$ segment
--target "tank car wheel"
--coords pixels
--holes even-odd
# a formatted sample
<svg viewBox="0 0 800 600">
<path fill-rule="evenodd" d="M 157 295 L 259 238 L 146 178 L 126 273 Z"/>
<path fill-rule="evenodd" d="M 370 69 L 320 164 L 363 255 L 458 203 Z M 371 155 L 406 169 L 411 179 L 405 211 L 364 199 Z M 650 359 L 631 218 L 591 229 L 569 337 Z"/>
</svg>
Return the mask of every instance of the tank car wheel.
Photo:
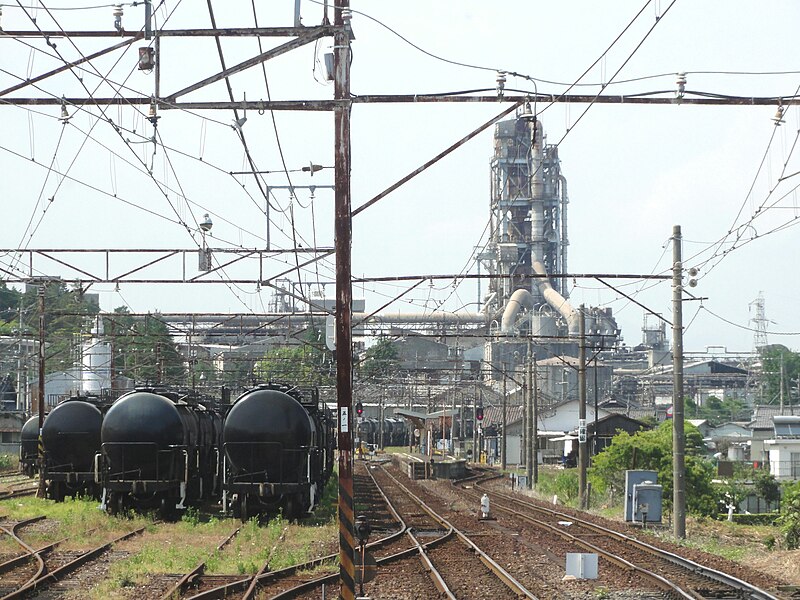
<svg viewBox="0 0 800 600">
<path fill-rule="evenodd" d="M 116 493 L 110 492 L 106 501 L 106 510 L 110 515 L 115 516 L 118 510 L 118 497 Z"/>
<path fill-rule="evenodd" d="M 246 522 L 249 518 L 248 501 L 248 494 L 242 494 L 239 503 L 239 508 L 240 518 L 242 522 Z"/>
<path fill-rule="evenodd" d="M 302 518 L 305 512 L 303 498 L 301 494 L 294 494 L 286 497 L 285 506 L 286 518 L 292 521 L 296 521 Z"/>
<path fill-rule="evenodd" d="M 124 495 L 120 493 L 117 496 L 115 500 L 115 508 L 116 514 L 121 515 L 119 516 L 124 516 L 126 509 L 126 504 Z"/>
<path fill-rule="evenodd" d="M 177 512 L 175 506 L 174 499 L 172 502 L 170 498 L 166 497 L 161 499 L 158 510 L 160 518 L 165 521 L 172 521 L 176 520 L 176 516 Z"/>
<path fill-rule="evenodd" d="M 65 491 L 64 486 L 61 482 L 51 481 L 48 487 L 48 497 L 56 502 L 63 502 L 65 495 Z"/>
</svg>

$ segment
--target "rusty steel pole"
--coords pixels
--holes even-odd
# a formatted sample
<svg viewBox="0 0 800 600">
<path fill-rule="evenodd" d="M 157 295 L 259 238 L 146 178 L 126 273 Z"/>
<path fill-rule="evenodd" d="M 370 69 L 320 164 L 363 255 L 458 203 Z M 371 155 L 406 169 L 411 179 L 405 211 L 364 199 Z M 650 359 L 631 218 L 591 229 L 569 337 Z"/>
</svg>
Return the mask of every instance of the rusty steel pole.
<svg viewBox="0 0 800 600">
<path fill-rule="evenodd" d="M 45 479 L 45 475 L 44 471 L 45 465 L 44 450 L 42 436 L 42 432 L 45 415 L 44 409 L 45 401 L 45 287 L 43 282 L 38 290 L 39 334 L 38 363 L 38 433 L 37 456 L 39 471 L 39 484 L 37 492 L 37 498 L 44 498 L 46 494 Z"/>
<path fill-rule="evenodd" d="M 340 599 L 355 600 L 355 553 L 351 408 L 353 387 L 352 376 L 352 300 L 351 267 L 352 225 L 350 180 L 351 160 L 350 117 L 350 51 L 349 0 L 334 0 L 334 95 L 337 102 L 334 112 L 335 144 L 335 224 L 336 288 L 336 338 L 339 475 L 338 503 L 340 579 Z"/>
</svg>

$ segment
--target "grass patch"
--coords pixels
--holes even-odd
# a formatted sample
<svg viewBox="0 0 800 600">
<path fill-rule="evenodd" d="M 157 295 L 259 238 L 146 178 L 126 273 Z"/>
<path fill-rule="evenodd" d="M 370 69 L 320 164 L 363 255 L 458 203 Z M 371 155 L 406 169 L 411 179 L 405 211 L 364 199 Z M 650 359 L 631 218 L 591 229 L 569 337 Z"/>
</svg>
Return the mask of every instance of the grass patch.
<svg viewBox="0 0 800 600">
<path fill-rule="evenodd" d="M 7 454 L 0 454 L 0 470 L 18 469 L 19 464 L 19 459 L 17 455 Z"/>
<path fill-rule="evenodd" d="M 99 509 L 98 501 L 80 498 L 76 499 L 68 498 L 62 503 L 31 497 L 21 497 L 0 502 L 0 514 L 14 521 L 18 521 L 46 514 L 47 519 L 43 523 L 23 532 L 26 542 L 34 546 L 43 545 L 67 538 L 61 547 L 65 549 L 83 549 L 97 545 L 99 538 L 107 539 L 143 527 L 154 527 L 151 519 L 142 517 L 120 518 L 111 517 Z"/>
<path fill-rule="evenodd" d="M 213 518 L 190 508 L 177 523 L 154 523 L 153 517 L 130 514 L 120 518 L 112 517 L 99 509 L 97 500 L 69 499 L 62 503 L 28 497 L 0 502 L 0 515 L 16 521 L 44 514 L 47 518 L 44 526 L 36 526 L 23 533 L 27 542 L 35 547 L 66 538 L 65 548 L 84 549 L 97 545 L 99 538 L 108 539 L 143 526 L 147 528 L 145 535 L 125 541 L 124 549 L 131 554 L 112 563 L 105 581 L 94 588 L 78 590 L 77 597 L 93 600 L 101 600 L 129 597 L 131 587 L 148 583 L 151 574 L 184 573 L 206 560 L 208 574 L 254 574 L 269 560 L 270 568 L 275 570 L 337 552 L 337 534 L 336 517 L 338 484 L 334 476 L 326 487 L 318 512 L 300 523 L 291 523 L 279 516 L 261 525 L 255 518 L 242 525 L 239 535 L 219 553 L 215 548 L 240 524 L 237 520 Z M 18 552 L 17 546 L 0 537 L 0 553 Z"/>
</svg>

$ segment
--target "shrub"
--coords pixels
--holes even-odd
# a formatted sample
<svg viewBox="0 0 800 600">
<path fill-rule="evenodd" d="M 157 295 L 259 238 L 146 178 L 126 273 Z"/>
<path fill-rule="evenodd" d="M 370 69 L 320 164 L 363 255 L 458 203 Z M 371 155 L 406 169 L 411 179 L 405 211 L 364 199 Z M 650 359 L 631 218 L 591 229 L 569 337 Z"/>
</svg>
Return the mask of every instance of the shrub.
<svg viewBox="0 0 800 600">
<path fill-rule="evenodd" d="M 785 489 L 782 515 L 779 520 L 779 525 L 784 536 L 787 548 L 791 550 L 800 548 L 800 482 L 796 482 L 788 485 Z"/>
<path fill-rule="evenodd" d="M 732 515 L 733 522 L 742 525 L 761 525 L 774 526 L 779 519 L 779 515 L 776 513 L 737 514 Z M 774 537 L 773 539 L 773 545 L 774 543 Z"/>
</svg>

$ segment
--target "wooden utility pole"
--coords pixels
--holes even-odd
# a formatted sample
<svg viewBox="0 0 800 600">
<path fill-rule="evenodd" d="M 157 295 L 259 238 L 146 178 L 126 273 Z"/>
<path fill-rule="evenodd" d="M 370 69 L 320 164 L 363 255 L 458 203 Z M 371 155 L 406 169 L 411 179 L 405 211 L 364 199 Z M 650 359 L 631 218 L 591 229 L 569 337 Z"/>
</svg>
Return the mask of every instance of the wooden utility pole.
<svg viewBox="0 0 800 600">
<path fill-rule="evenodd" d="M 43 498 L 46 496 L 45 473 L 45 461 L 42 434 L 43 425 L 45 417 L 45 286 L 43 282 L 39 287 L 38 292 L 39 334 L 38 363 L 38 451 L 39 483 L 37 493 L 37 498 Z"/>
<path fill-rule="evenodd" d="M 350 118 L 351 109 L 350 94 L 350 49 L 349 0 L 334 0 L 334 95 L 337 103 L 334 112 L 335 146 L 334 150 L 335 172 L 335 221 L 334 225 L 336 265 L 336 338 L 339 475 L 338 516 L 339 523 L 340 595 L 341 600 L 355 600 L 355 555 L 352 435 L 352 319 L 351 257 L 352 245 L 352 224 L 350 179 L 351 159 Z"/>
<path fill-rule="evenodd" d="M 684 539 L 686 535 L 686 503 L 684 413 L 683 346 L 682 301 L 682 255 L 681 248 L 682 240 L 681 229 L 680 225 L 674 225 L 672 239 L 673 247 L 673 279 L 672 283 L 673 291 L 673 352 L 673 494 L 674 536 L 679 539 Z"/>
<path fill-rule="evenodd" d="M 587 508 L 586 488 L 588 460 L 587 451 L 586 426 L 586 349 L 585 314 L 584 304 L 579 307 L 580 314 L 579 327 L 579 366 L 578 370 L 579 388 L 578 460 L 579 505 L 581 509 Z"/>
</svg>

